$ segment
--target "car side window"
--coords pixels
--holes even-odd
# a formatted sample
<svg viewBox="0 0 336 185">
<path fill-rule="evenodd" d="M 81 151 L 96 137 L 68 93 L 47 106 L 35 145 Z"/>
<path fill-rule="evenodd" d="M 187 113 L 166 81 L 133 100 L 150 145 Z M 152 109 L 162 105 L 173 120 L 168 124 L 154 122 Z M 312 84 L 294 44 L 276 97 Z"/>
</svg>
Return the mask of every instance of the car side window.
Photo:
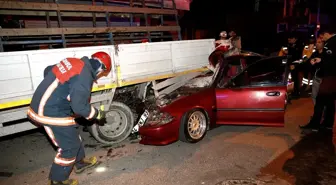
<svg viewBox="0 0 336 185">
<path fill-rule="evenodd" d="M 233 87 L 260 86 L 277 85 L 281 85 L 285 84 L 286 63 L 284 62 L 282 57 L 277 57 L 273 58 L 270 58 L 261 60 L 255 63 L 250 66 L 230 82 Z"/>
<path fill-rule="evenodd" d="M 220 78 L 219 83 L 218 81 L 217 87 L 221 88 L 225 87 L 225 86 L 229 80 L 236 76 L 237 75 L 244 70 L 243 69 L 240 65 L 238 65 L 228 64 L 228 65 L 224 67 L 222 75 Z"/>
</svg>

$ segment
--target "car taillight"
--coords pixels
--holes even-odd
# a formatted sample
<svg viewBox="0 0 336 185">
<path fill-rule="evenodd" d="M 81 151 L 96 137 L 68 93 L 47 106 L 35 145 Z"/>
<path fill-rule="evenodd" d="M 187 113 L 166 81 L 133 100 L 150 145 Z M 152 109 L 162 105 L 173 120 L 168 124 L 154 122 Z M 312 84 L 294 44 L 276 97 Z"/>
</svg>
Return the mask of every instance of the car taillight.
<svg viewBox="0 0 336 185">
<path fill-rule="evenodd" d="M 153 112 L 153 114 L 149 117 L 148 124 L 151 125 L 161 125 L 166 124 L 170 122 L 175 118 L 168 113 L 164 112 Z"/>
</svg>

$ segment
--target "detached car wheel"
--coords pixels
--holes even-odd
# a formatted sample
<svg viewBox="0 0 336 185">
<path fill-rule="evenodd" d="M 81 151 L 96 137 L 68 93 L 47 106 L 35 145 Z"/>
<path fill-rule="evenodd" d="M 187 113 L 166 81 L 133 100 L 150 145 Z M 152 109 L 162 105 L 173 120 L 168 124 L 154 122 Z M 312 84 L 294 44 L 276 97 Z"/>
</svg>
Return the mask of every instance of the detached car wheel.
<svg viewBox="0 0 336 185">
<path fill-rule="evenodd" d="M 118 102 L 112 102 L 110 108 L 106 113 L 106 118 L 107 122 L 104 126 L 100 126 L 96 124 L 93 124 L 90 128 L 89 126 L 89 131 L 94 138 L 98 141 L 105 144 L 111 144 L 118 143 L 126 139 L 130 134 L 133 128 L 134 124 L 134 119 L 133 114 L 130 108 L 126 105 L 122 103 Z"/>
<path fill-rule="evenodd" d="M 194 109 L 185 114 L 182 119 L 181 122 L 179 133 L 179 139 L 184 142 L 192 143 L 196 143 L 203 139 L 206 134 L 208 125 L 208 120 L 207 116 L 203 110 L 201 109 Z"/>
</svg>

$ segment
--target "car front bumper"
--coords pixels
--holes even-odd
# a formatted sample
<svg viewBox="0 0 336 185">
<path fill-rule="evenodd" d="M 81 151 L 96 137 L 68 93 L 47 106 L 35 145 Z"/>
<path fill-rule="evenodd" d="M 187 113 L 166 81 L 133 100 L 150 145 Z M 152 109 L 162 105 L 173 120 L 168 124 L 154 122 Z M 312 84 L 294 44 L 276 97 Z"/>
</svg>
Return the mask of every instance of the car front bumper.
<svg viewBox="0 0 336 185">
<path fill-rule="evenodd" d="M 179 120 L 175 119 L 167 124 L 156 126 L 145 125 L 141 127 L 140 126 L 139 133 L 141 137 L 140 144 L 153 145 L 167 145 L 174 142 L 178 140 L 179 126 Z"/>
</svg>

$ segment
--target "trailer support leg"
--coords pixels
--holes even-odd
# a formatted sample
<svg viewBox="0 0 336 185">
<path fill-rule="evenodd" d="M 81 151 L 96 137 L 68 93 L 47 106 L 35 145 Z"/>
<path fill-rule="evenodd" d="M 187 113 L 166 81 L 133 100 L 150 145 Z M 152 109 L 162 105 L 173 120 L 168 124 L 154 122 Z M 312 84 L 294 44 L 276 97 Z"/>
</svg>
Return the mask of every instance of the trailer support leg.
<svg viewBox="0 0 336 185">
<path fill-rule="evenodd" d="M 108 93 L 108 98 L 106 108 L 105 110 L 109 110 L 111 105 L 113 101 L 114 96 L 116 89 L 115 88 L 111 89 Z"/>
</svg>

